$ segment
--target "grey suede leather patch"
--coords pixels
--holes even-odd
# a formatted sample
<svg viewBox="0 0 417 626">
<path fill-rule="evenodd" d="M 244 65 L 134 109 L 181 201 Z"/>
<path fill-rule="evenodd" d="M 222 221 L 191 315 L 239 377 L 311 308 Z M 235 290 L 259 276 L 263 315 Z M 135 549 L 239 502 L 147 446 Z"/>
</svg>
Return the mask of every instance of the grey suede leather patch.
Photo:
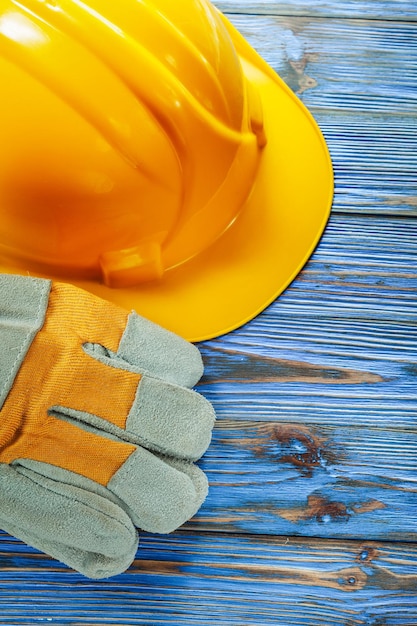
<svg viewBox="0 0 417 626">
<path fill-rule="evenodd" d="M 117 356 L 122 358 L 130 364 L 139 366 L 142 372 L 147 372 L 168 382 L 189 387 L 193 387 L 203 375 L 203 362 L 199 351 L 196 347 L 175 334 L 132 312 L 129 316 L 127 325 L 117 351 Z M 172 360 L 172 355 L 176 356 Z"/>
<path fill-rule="evenodd" d="M 97 494 L 91 493 L 73 485 L 64 484 L 21 466 L 0 465 L 0 487 L 1 499 L 0 524 L 2 528 L 59 560 L 64 561 L 70 566 L 89 577 L 98 578 L 106 577 L 119 573 L 127 568 L 135 557 L 138 543 L 137 533 L 128 515 L 115 503 Z"/>
<path fill-rule="evenodd" d="M 206 497 L 208 489 L 207 478 L 200 468 L 190 463 L 182 462 L 176 463 L 167 458 L 161 458 L 142 448 L 138 448 L 109 481 L 108 488 L 128 505 L 131 518 L 138 527 L 149 532 L 164 533 L 171 532 L 183 524 L 195 514 Z"/>
<path fill-rule="evenodd" d="M 135 399 L 126 423 L 126 431 L 140 434 L 143 444 L 168 456 L 173 456 L 189 460 L 196 460 L 204 454 L 211 440 L 211 433 L 215 419 L 214 410 L 207 400 L 199 394 L 189 389 L 172 385 L 150 377 L 144 376 L 140 381 Z"/>
<path fill-rule="evenodd" d="M 0 323 L 2 330 L 0 352 L 0 410 L 13 384 L 15 378 L 35 336 L 42 326 L 44 322 L 51 285 L 51 281 L 40 279 L 31 279 L 21 276 L 0 274 Z"/>
</svg>

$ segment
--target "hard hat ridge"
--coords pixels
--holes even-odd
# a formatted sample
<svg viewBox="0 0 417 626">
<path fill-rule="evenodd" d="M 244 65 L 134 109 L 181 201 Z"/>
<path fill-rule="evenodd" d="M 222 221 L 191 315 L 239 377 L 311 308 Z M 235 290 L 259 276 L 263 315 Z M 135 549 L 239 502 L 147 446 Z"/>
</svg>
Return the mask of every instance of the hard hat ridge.
<svg viewBox="0 0 417 626">
<path fill-rule="evenodd" d="M 54 190 L 49 177 L 47 192 L 38 181 L 31 200 L 35 224 L 24 215 L 25 229 L 37 234 L 38 213 L 48 212 L 50 227 L 49 239 L 60 237 L 60 244 L 48 259 L 48 249 L 39 250 L 36 237 L 13 245 L 3 236 L 4 247 L 15 248 L 12 254 L 35 261 L 38 267 L 74 277 L 93 276 L 114 287 L 133 285 L 162 276 L 165 270 L 185 262 L 212 243 L 233 221 L 251 188 L 259 158 L 258 143 L 249 119 L 245 98 L 245 80 L 223 24 L 213 11 L 214 28 L 224 31 L 226 41 L 213 50 L 198 54 L 196 42 L 191 40 L 151 3 L 124 1 L 118 4 L 97 1 L 88 5 L 77 0 L 63 0 L 59 3 L 25 0 L 18 7 L 4 12 L 0 20 L 0 48 L 3 56 L 45 88 L 43 108 L 35 106 L 40 96 L 31 97 L 34 106 L 32 135 L 38 129 L 49 128 L 52 116 L 61 117 L 61 125 L 75 124 L 74 116 L 80 118 L 98 134 L 85 149 L 102 183 L 84 184 L 95 177 L 83 172 L 82 181 L 73 181 L 71 194 L 59 178 L 70 180 L 75 174 L 64 167 L 61 174 L 53 164 L 57 180 Z M 112 150 L 125 162 L 125 173 L 121 175 L 118 168 L 103 162 L 103 152 Z M 77 129 L 76 139 L 67 138 L 67 153 L 81 151 L 83 130 Z M 26 36 L 10 38 L 10 28 L 2 31 L 5 21 L 15 24 L 15 32 L 26 32 Z M 235 192 L 234 161 L 239 162 L 241 182 L 239 192 Z M 27 46 L 27 34 L 32 31 L 38 35 L 37 46 Z M 201 3 L 188 2 L 189 8 L 198 13 Z M 43 152 L 47 153 L 48 136 L 43 132 Z M 11 94 L 22 87 L 11 80 Z M 13 233 L 22 232 L 21 224 L 17 221 Z M 229 80 L 220 84 L 220 74 L 227 75 Z M 25 91 L 33 94 L 33 85 L 26 84 Z M 42 195 L 42 207 L 37 207 L 36 198 Z M 62 215 L 56 213 L 56 204 L 61 204 Z M 227 55 L 227 73 L 221 59 Z M 39 172 L 39 179 L 46 180 L 45 173 Z M 59 184 L 65 193 L 59 199 Z M 131 200 L 125 201 L 130 187 Z M 179 71 L 187 64 L 190 71 Z M 217 74 L 217 63 L 223 66 Z M 233 194 L 226 188 L 232 184 Z M 51 141 L 51 155 L 55 148 Z"/>
</svg>

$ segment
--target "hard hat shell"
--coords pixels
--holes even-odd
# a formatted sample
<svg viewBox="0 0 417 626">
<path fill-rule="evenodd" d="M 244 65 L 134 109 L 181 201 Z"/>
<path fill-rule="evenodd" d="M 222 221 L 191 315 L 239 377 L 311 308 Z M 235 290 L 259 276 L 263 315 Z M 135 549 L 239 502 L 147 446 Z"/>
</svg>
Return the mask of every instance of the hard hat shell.
<svg viewBox="0 0 417 626">
<path fill-rule="evenodd" d="M 207 0 L 117 0 L 58 0 L 5 0 L 0 7 L 0 77 L 7 87 L 0 103 L 0 271 L 22 271 L 68 280 L 139 313 L 192 340 L 208 339 L 240 326 L 267 306 L 293 279 L 313 251 L 328 218 L 333 190 L 330 158 L 322 135 L 306 108 L 228 22 Z"/>
</svg>

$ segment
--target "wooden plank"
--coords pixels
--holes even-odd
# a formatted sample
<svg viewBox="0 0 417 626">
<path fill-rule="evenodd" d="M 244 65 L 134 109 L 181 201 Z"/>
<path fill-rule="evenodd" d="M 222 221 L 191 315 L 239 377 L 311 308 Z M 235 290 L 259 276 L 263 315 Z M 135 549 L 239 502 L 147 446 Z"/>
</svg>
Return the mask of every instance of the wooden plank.
<svg viewBox="0 0 417 626">
<path fill-rule="evenodd" d="M 340 112 L 358 112 L 362 113 L 415 115 L 417 110 L 417 92 L 415 88 L 417 76 L 417 24 L 382 21 L 342 20 L 331 20 L 311 18 L 258 17 L 228 14 L 229 19 L 259 53 L 301 97 L 307 106 L 314 109 L 330 109 Z"/>
<path fill-rule="evenodd" d="M 333 160 L 336 185 L 333 210 L 346 212 L 376 214 L 417 215 L 417 116 L 417 25 L 382 22 L 365 22 L 353 20 L 331 20 L 261 17 L 256 19 L 246 15 L 231 15 L 231 20 L 254 47 L 299 96 L 314 115 L 327 141 Z"/>
<path fill-rule="evenodd" d="M 333 215 L 318 248 L 303 271 L 286 291 L 258 317 L 236 331 L 200 345 L 206 364 L 205 384 L 202 388 L 216 405 L 217 414 L 224 419 L 273 419 L 277 414 L 281 420 L 287 415 L 293 420 L 333 426 L 344 424 L 348 414 L 351 424 L 367 426 L 414 428 L 417 414 L 415 387 L 417 336 L 417 223 L 412 219 L 386 219 Z M 251 380 L 258 393 L 251 393 Z M 246 394 L 250 394 L 250 401 L 245 401 Z"/>
<path fill-rule="evenodd" d="M 357 217 L 334 214 L 330 220 L 318 248 L 304 270 L 275 304 L 268 312 L 272 315 L 285 312 L 309 317 L 307 323 L 328 317 L 361 322 L 365 320 L 379 321 L 384 320 L 394 324 L 402 322 L 415 324 L 417 315 L 416 298 L 416 268 L 417 225 L 414 219 L 404 219 L 369 217 Z M 252 325 L 252 332 L 265 318 L 260 317 Z M 331 340 L 332 333 L 330 323 L 326 329 L 327 337 Z M 366 351 L 366 344 L 361 348 Z"/>
<path fill-rule="evenodd" d="M 414 323 L 361 320 L 356 322 L 340 319 L 329 314 L 316 321 L 304 315 L 281 314 L 274 317 L 270 315 L 235 342 L 226 340 L 203 347 L 202 351 L 206 365 L 206 373 L 200 388 L 215 405 L 218 416 L 223 419 L 261 421 L 290 421 L 298 424 L 309 423 L 321 428 L 345 426 L 347 419 L 354 428 L 398 429 L 412 432 L 417 414 L 417 404 L 415 391 L 417 330 Z M 262 340 L 262 328 L 267 339 Z"/>
<path fill-rule="evenodd" d="M 199 527 L 243 532 L 338 537 L 416 539 L 417 493 L 415 486 L 417 462 L 417 409 L 416 382 L 417 344 L 417 221 L 410 219 L 357 218 L 334 215 L 313 258 L 293 285 L 262 314 L 241 329 L 200 345 L 207 368 L 200 389 L 215 407 L 218 418 L 214 441 L 203 462 L 213 486 L 209 499 L 198 517 Z"/>
<path fill-rule="evenodd" d="M 332 211 L 365 214 L 417 216 L 417 117 L 359 115 L 326 113 L 320 111 L 313 113 L 324 135 L 332 157 L 335 179 L 335 191 Z"/>
<path fill-rule="evenodd" d="M 190 624 L 246 625 L 283 624 L 287 626 L 350 626 L 388 624 L 410 626 L 417 621 L 416 593 L 417 589 L 417 547 L 412 544 L 364 542 L 345 542 L 263 537 L 235 537 L 208 534 L 195 535 L 180 531 L 166 537 L 144 535 L 135 563 L 128 573 L 105 581 L 90 581 L 5 535 L 0 535 L 0 603 L 1 623 L 16 625 L 42 623 L 79 626 L 105 625 L 172 624 L 179 626 Z"/>
<path fill-rule="evenodd" d="M 329 0 L 316 0 L 312 2 L 308 0 L 285 0 L 285 2 L 278 2 L 274 0 L 216 0 L 212 3 L 224 12 L 253 14 L 258 15 L 301 16 L 357 18 L 373 20 L 388 19 L 397 21 L 412 20 L 417 19 L 417 7 L 415 3 L 408 0 L 379 0 L 375 2 L 371 0 L 340 0 L 336 2 Z"/>
<path fill-rule="evenodd" d="M 415 324 L 417 317 L 416 299 L 417 257 L 417 223 L 413 218 L 373 217 L 332 214 L 319 245 L 304 269 L 286 291 L 261 315 L 245 326 L 217 340 L 220 345 L 227 345 L 231 342 L 245 344 L 252 342 L 266 350 L 271 341 L 280 341 L 280 333 L 285 333 L 285 326 L 279 321 L 284 314 L 304 320 L 304 335 L 300 335 L 300 348 L 304 350 L 310 326 L 313 330 L 317 322 L 327 316 L 333 319 L 348 320 L 360 324 L 364 321 L 386 321 L 394 324 L 402 322 Z M 324 334 L 323 341 L 332 342 L 332 326 L 328 325 L 323 330 Z M 393 338 L 400 350 L 403 337 Z M 364 352 L 368 346 L 364 342 L 360 347 Z M 352 338 L 352 329 L 346 333 Z"/>
<path fill-rule="evenodd" d="M 301 420 L 302 402 L 297 404 L 300 413 L 298 421 L 285 413 L 285 396 L 281 405 L 280 393 L 261 384 L 251 385 L 249 390 L 234 393 L 236 403 L 256 415 L 257 420 L 251 421 L 220 419 L 215 430 L 212 445 L 201 463 L 209 478 L 211 487 L 208 499 L 189 527 L 194 529 L 226 532 L 332 538 L 343 538 L 417 541 L 417 491 L 416 487 L 417 433 L 403 427 L 365 427 L 356 425 L 354 411 L 345 415 L 342 423 L 332 427 Z M 275 405 L 275 413 L 270 420 L 261 420 L 264 405 L 270 412 Z M 324 414 L 331 411 L 331 403 L 324 409 L 318 404 Z M 309 403 L 315 403 L 317 399 L 313 397 Z"/>
</svg>

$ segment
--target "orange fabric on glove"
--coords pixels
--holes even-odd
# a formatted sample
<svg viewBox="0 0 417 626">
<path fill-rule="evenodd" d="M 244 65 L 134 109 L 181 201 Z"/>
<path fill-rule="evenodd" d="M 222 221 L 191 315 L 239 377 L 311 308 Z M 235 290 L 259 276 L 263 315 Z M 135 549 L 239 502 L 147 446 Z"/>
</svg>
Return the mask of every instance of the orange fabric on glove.
<svg viewBox="0 0 417 626">
<path fill-rule="evenodd" d="M 52 464 L 72 471 L 105 485 L 135 449 L 134 445 L 104 439 L 99 435 L 85 431 L 71 423 L 55 418 L 51 407 L 60 406 L 95 414 L 123 429 L 135 396 L 141 375 L 110 367 L 91 357 L 83 349 L 83 344 L 89 342 L 103 345 L 112 350 L 116 351 L 127 320 L 127 312 L 69 285 L 57 283 L 52 287 L 45 323 L 33 342 L 0 414 L 0 462 L 9 463 L 18 458 L 27 458 Z M 117 390 L 117 394 L 108 395 L 108 388 Z"/>
</svg>

